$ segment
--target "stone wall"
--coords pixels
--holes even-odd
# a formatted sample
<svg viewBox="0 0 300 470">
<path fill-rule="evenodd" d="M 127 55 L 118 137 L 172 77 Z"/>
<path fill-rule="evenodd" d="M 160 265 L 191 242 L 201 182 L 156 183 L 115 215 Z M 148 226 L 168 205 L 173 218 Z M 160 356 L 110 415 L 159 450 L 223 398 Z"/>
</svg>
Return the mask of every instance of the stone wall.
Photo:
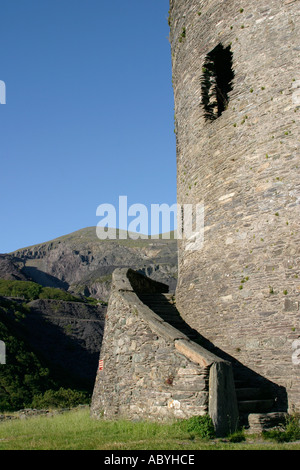
<svg viewBox="0 0 300 470">
<path fill-rule="evenodd" d="M 217 431 L 222 433 L 228 430 L 228 414 L 235 425 L 237 421 L 236 399 L 231 369 L 231 365 L 191 341 L 182 333 L 164 321 L 138 299 L 137 292 L 162 292 L 166 287 L 132 271 L 124 269 L 115 271 L 106 320 L 98 370 L 92 399 L 91 412 L 93 417 L 111 419 L 117 418 L 136 419 L 148 419 L 157 421 L 183 418 L 210 413 Z"/>
<path fill-rule="evenodd" d="M 295 346 L 300 336 L 300 288 L 299 255 L 300 238 L 299 127 L 300 87 L 299 28 L 300 0 L 268 0 L 241 2 L 234 0 L 227 1 L 171 0 L 169 17 L 175 103 L 175 128 L 177 140 L 178 204 L 203 204 L 205 215 L 204 245 L 200 251 L 186 251 L 186 240 L 179 241 L 179 271 L 176 295 L 177 306 L 185 320 L 220 350 L 236 359 L 251 370 L 287 390 L 289 410 L 300 409 L 300 366 Z M 201 80 L 206 56 L 219 44 L 229 47 L 233 55 L 234 81 L 227 108 L 216 120 L 205 120 L 202 98 Z"/>
</svg>

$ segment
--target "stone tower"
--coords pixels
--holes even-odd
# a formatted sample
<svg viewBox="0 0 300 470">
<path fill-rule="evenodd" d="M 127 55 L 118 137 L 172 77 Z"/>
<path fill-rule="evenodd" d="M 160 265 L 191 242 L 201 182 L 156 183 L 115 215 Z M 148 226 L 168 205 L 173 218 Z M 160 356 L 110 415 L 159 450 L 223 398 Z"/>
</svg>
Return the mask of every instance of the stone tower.
<svg viewBox="0 0 300 470">
<path fill-rule="evenodd" d="M 255 379 L 268 382 L 277 392 L 278 409 L 300 410 L 300 235 L 300 158 L 299 153 L 300 71 L 300 0 L 252 0 L 242 3 L 236 0 L 171 0 L 169 15 L 175 106 L 175 129 L 177 141 L 177 183 L 179 204 L 204 204 L 204 242 L 201 249 L 190 250 L 184 237 L 179 242 L 179 273 L 176 297 L 177 306 L 185 321 L 203 335 L 213 350 L 231 359 L 236 369 Z"/>
</svg>

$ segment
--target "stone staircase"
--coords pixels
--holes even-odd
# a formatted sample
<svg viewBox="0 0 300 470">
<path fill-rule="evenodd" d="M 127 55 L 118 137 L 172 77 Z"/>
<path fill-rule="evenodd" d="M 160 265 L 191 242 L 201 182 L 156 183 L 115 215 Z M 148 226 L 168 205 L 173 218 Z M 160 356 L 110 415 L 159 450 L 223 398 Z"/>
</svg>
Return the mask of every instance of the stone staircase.
<svg viewBox="0 0 300 470">
<path fill-rule="evenodd" d="M 269 392 L 256 386 L 251 385 L 246 380 L 239 378 L 238 373 L 235 382 L 236 393 L 240 418 L 240 426 L 244 427 L 247 432 L 259 432 L 279 425 L 283 423 L 286 417 L 286 413 L 275 411 L 275 401 Z M 174 294 L 154 294 L 139 294 L 140 300 L 165 321 L 184 334 L 191 340 L 199 344 L 202 344 L 203 339 L 199 333 L 188 325 L 183 319 L 177 309 Z M 233 370 L 235 376 L 234 365 Z"/>
<path fill-rule="evenodd" d="M 270 419 L 270 425 L 259 428 L 258 424 L 261 421 L 266 423 L 267 422 L 265 418 L 271 413 L 275 405 L 275 401 L 271 394 L 256 386 L 252 386 L 245 382 L 236 379 L 235 386 L 238 405 L 240 426 L 245 428 L 249 432 L 255 433 L 256 432 L 260 432 L 267 428 L 277 425 L 277 421 L 273 425 L 273 420 Z M 250 421 L 257 422 L 255 429 Z M 274 417 L 278 418 L 277 413 Z"/>
<path fill-rule="evenodd" d="M 183 319 L 178 311 L 176 307 L 175 298 L 173 294 L 154 294 L 140 294 L 139 296 L 140 300 L 158 315 L 165 321 L 181 332 L 185 334 L 188 338 L 194 341 L 199 337 L 198 332 L 190 327 Z"/>
<path fill-rule="evenodd" d="M 277 411 L 276 401 L 270 390 L 265 389 L 264 387 L 252 386 L 246 381 L 240 380 L 236 380 L 235 385 L 238 404 L 240 426 L 244 428 L 247 433 L 259 433 L 269 429 L 284 425 L 287 417 L 287 412 Z"/>
<path fill-rule="evenodd" d="M 271 397 L 266 397 L 259 388 L 255 387 L 243 386 L 239 388 L 238 384 L 239 383 L 235 382 L 236 388 L 236 393 L 238 402 L 239 412 L 247 414 L 252 413 L 264 413 L 272 410 L 274 406 L 274 399 Z"/>
</svg>

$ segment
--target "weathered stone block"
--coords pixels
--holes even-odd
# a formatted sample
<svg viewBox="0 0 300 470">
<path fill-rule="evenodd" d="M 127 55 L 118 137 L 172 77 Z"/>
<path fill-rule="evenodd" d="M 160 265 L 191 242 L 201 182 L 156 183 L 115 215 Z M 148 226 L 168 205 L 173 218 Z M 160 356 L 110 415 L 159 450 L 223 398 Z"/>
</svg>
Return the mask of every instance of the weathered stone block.
<svg viewBox="0 0 300 470">
<path fill-rule="evenodd" d="M 199 345 L 188 340 L 182 339 L 184 340 L 179 340 L 175 341 L 175 347 L 179 352 L 183 354 L 195 363 L 199 364 L 203 367 L 207 367 L 211 365 L 215 361 L 221 361 L 218 357 L 203 348 Z"/>
</svg>

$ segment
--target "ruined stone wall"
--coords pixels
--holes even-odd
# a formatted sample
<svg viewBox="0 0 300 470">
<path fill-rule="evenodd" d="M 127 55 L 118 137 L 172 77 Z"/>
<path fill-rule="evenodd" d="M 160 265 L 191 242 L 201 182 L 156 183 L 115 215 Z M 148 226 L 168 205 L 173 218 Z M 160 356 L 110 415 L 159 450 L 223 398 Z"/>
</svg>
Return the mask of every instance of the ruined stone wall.
<svg viewBox="0 0 300 470">
<path fill-rule="evenodd" d="M 208 371 L 196 364 L 192 364 L 188 359 L 175 350 L 174 342 L 160 337 L 153 333 L 145 321 L 140 319 L 136 308 L 125 300 L 121 294 L 116 294 L 110 304 L 108 314 L 107 327 L 100 358 L 103 362 L 103 370 L 98 370 L 95 388 L 92 410 L 94 416 L 103 416 L 109 419 L 118 418 L 162 420 L 166 419 L 188 417 L 195 414 L 202 415 L 208 412 Z"/>
<path fill-rule="evenodd" d="M 170 325 L 139 300 L 137 293 L 147 291 L 148 293 L 161 292 L 162 285 L 130 270 L 123 269 L 114 271 L 112 289 L 107 314 L 98 370 L 95 383 L 91 407 L 91 413 L 94 418 L 117 419 L 144 419 L 160 421 L 210 414 L 218 434 L 222 435 L 235 428 L 238 420 L 237 404 L 231 365 L 192 341 L 183 333 Z"/>
<path fill-rule="evenodd" d="M 192 362 L 176 350 L 172 328 L 169 332 L 167 325 L 164 336 L 154 331 L 161 326 L 153 314 L 141 303 L 133 292 L 130 283 L 126 282 L 124 286 L 113 287 L 108 309 L 104 336 L 100 356 L 100 367 L 97 374 L 92 402 L 92 415 L 96 417 L 115 418 L 163 420 L 173 418 L 186 418 L 193 415 L 202 415 L 208 413 L 208 389 L 209 369 Z M 177 332 L 178 339 L 184 339 L 184 335 Z"/>
<path fill-rule="evenodd" d="M 175 128 L 177 140 L 178 204 L 204 203 L 205 217 L 204 245 L 200 251 L 187 251 L 185 240 L 179 242 L 179 277 L 176 295 L 177 305 L 185 320 L 216 346 L 253 370 L 287 390 L 290 409 L 300 409 L 300 367 L 296 348 L 300 334 L 299 309 L 300 295 L 299 249 L 300 183 L 299 131 L 300 95 L 299 22 L 300 0 L 221 1 L 171 0 L 169 18 L 175 104 Z M 234 78 L 227 108 L 216 120 L 206 120 L 202 99 L 201 80 L 206 56 L 220 43 L 232 51 Z"/>
</svg>

